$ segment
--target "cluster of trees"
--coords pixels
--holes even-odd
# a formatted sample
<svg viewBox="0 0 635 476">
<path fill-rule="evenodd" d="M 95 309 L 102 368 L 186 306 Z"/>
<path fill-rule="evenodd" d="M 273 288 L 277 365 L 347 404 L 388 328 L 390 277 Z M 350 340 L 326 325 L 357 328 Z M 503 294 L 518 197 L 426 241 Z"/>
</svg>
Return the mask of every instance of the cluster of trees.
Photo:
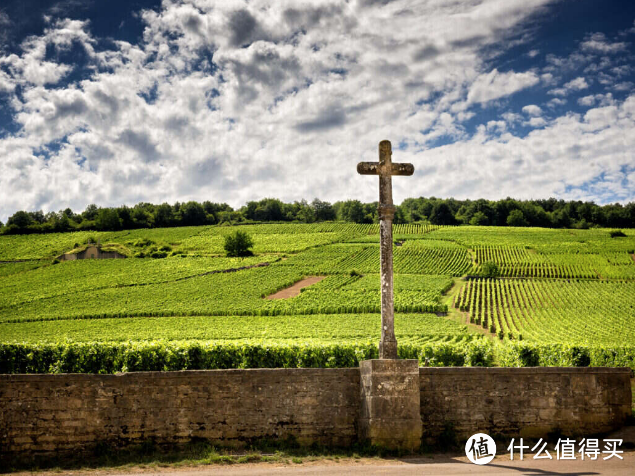
<svg viewBox="0 0 635 476">
<path fill-rule="evenodd" d="M 296 222 L 309 223 L 334 220 L 359 223 L 378 223 L 377 202 L 363 203 L 357 200 L 350 200 L 331 203 L 315 199 L 310 203 L 305 200 L 286 203 L 274 198 L 266 198 L 259 201 L 251 201 L 237 211 L 225 203 L 214 203 L 209 201 L 154 205 L 149 203 L 140 203 L 132 207 L 99 208 L 95 205 L 90 205 L 81 213 L 74 213 L 70 208 L 56 213 L 18 211 L 9 218 L 6 225 L 0 224 L 0 233 L 7 234 L 44 233 L 83 230 L 115 231 L 125 229 L 261 222 Z M 568 201 L 553 199 L 520 201 L 509 198 L 496 201 L 483 200 L 462 200 L 419 197 L 407 199 L 396 208 L 395 223 L 428 222 L 441 225 L 457 225 L 530 226 L 560 228 L 588 228 L 594 226 L 620 228 L 635 228 L 635 201 L 624 206 L 618 203 L 600 206 L 592 202 Z"/>
<path fill-rule="evenodd" d="M 125 206 L 109 208 L 99 208 L 92 203 L 82 213 L 75 213 L 69 208 L 59 212 L 50 212 L 45 214 L 41 211 L 32 212 L 18 211 L 8 219 L 7 223 L 2 229 L 3 234 L 14 234 L 60 232 L 79 230 L 115 231 L 126 229 L 186 226 L 214 224 L 226 221 L 238 221 L 242 219 L 241 214 L 233 210 L 229 205 L 214 203 L 207 201 L 200 203 L 192 201 L 183 203 L 153 205 L 149 203 L 140 203 L 132 207 Z"/>
<path fill-rule="evenodd" d="M 427 218 L 433 224 L 457 225 L 461 224 L 503 226 L 529 226 L 559 228 L 588 228 L 592 226 L 630 228 L 635 227 L 635 201 L 624 206 L 618 203 L 601 206 L 591 202 L 557 200 L 553 198 L 541 200 L 531 200 L 521 201 L 509 198 L 496 201 L 491 201 L 482 199 L 474 200 L 437 199 L 433 197 L 427 198 L 405 199 L 400 208 L 409 223 Z"/>
</svg>

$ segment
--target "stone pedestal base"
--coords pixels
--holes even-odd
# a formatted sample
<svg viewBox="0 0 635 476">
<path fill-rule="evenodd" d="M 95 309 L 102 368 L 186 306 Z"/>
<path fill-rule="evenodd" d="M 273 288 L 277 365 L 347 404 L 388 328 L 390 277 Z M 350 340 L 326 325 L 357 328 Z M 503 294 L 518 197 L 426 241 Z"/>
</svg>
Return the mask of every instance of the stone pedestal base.
<svg viewBox="0 0 635 476">
<path fill-rule="evenodd" d="M 359 440 L 375 445 L 391 449 L 399 449 L 413 451 L 419 449 L 421 443 L 422 427 L 420 412 L 420 401 L 419 368 L 417 360 L 375 359 L 360 362 L 361 378 L 361 402 L 362 408 L 359 429 Z"/>
</svg>

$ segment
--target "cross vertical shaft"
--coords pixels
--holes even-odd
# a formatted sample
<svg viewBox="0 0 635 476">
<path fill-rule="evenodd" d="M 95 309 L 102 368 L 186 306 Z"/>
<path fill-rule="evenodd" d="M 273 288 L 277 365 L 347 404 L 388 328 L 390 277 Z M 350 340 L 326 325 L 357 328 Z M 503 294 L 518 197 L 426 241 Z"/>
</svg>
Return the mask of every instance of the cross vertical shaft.
<svg viewBox="0 0 635 476">
<path fill-rule="evenodd" d="M 379 204 L 378 213 L 380 221 L 380 251 L 381 295 L 381 325 L 382 329 L 379 347 L 379 354 L 381 359 L 397 359 L 397 343 L 394 331 L 394 306 L 393 273 L 392 232 L 392 226 L 395 210 L 392 199 L 392 180 L 391 171 L 392 167 L 391 144 L 388 140 L 379 143 L 379 163 L 380 167 L 379 184 Z"/>
<path fill-rule="evenodd" d="M 379 206 L 380 230 L 380 253 L 381 275 L 381 322 L 382 330 L 379 348 L 380 359 L 397 359 L 397 343 L 394 331 L 394 304 L 393 281 L 392 226 L 395 210 L 393 205 L 380 205 Z"/>
<path fill-rule="evenodd" d="M 378 213 L 380 221 L 380 255 L 381 289 L 381 338 L 379 346 L 380 359 L 397 359 L 397 343 L 394 331 L 394 315 L 392 225 L 395 213 L 392 197 L 392 175 L 411 175 L 415 172 L 412 164 L 393 164 L 391 156 L 392 152 L 390 141 L 385 140 L 379 143 L 379 163 L 365 162 L 360 162 L 357 167 L 358 173 L 366 175 L 379 175 L 379 202 Z"/>
</svg>

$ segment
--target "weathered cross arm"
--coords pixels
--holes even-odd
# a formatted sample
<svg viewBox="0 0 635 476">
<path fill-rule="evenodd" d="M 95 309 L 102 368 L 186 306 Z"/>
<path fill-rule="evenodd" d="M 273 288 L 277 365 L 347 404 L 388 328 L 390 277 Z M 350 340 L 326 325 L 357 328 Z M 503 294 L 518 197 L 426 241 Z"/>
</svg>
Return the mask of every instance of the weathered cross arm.
<svg viewBox="0 0 635 476">
<path fill-rule="evenodd" d="M 381 165 L 377 162 L 359 162 L 357 165 L 357 173 L 364 175 L 381 175 Z M 414 171 L 414 167 L 413 164 L 407 163 L 392 163 L 390 175 L 407 176 L 413 175 Z"/>
</svg>

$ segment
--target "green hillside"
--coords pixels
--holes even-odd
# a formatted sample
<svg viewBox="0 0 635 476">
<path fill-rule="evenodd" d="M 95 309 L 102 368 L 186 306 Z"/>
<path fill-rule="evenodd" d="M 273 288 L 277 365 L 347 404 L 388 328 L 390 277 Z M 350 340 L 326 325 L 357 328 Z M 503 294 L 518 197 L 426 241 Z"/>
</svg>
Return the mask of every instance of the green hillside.
<svg viewBox="0 0 635 476">
<path fill-rule="evenodd" d="M 379 252 L 378 225 L 322 223 L 187 227 L 123 231 L 0 236 L 0 372 L 31 371 L 103 371 L 232 366 L 356 365 L 357 360 L 375 355 L 380 323 Z M 402 356 L 416 357 L 431 365 L 629 365 L 635 368 L 635 230 L 624 230 L 626 237 L 611 237 L 609 229 L 574 230 L 487 227 L 411 225 L 395 225 L 394 241 L 396 332 Z M 128 259 L 58 261 L 54 258 L 91 240 L 126 251 Z M 254 238 L 254 256 L 243 258 L 224 257 L 224 236 L 238 228 Z M 320 282 L 302 290 L 298 296 L 273 300 L 266 297 L 309 276 L 326 276 Z M 484 262 L 494 262 L 500 271 L 500 278 L 481 278 Z M 211 351 L 226 355 L 225 361 L 199 356 Z"/>
</svg>

